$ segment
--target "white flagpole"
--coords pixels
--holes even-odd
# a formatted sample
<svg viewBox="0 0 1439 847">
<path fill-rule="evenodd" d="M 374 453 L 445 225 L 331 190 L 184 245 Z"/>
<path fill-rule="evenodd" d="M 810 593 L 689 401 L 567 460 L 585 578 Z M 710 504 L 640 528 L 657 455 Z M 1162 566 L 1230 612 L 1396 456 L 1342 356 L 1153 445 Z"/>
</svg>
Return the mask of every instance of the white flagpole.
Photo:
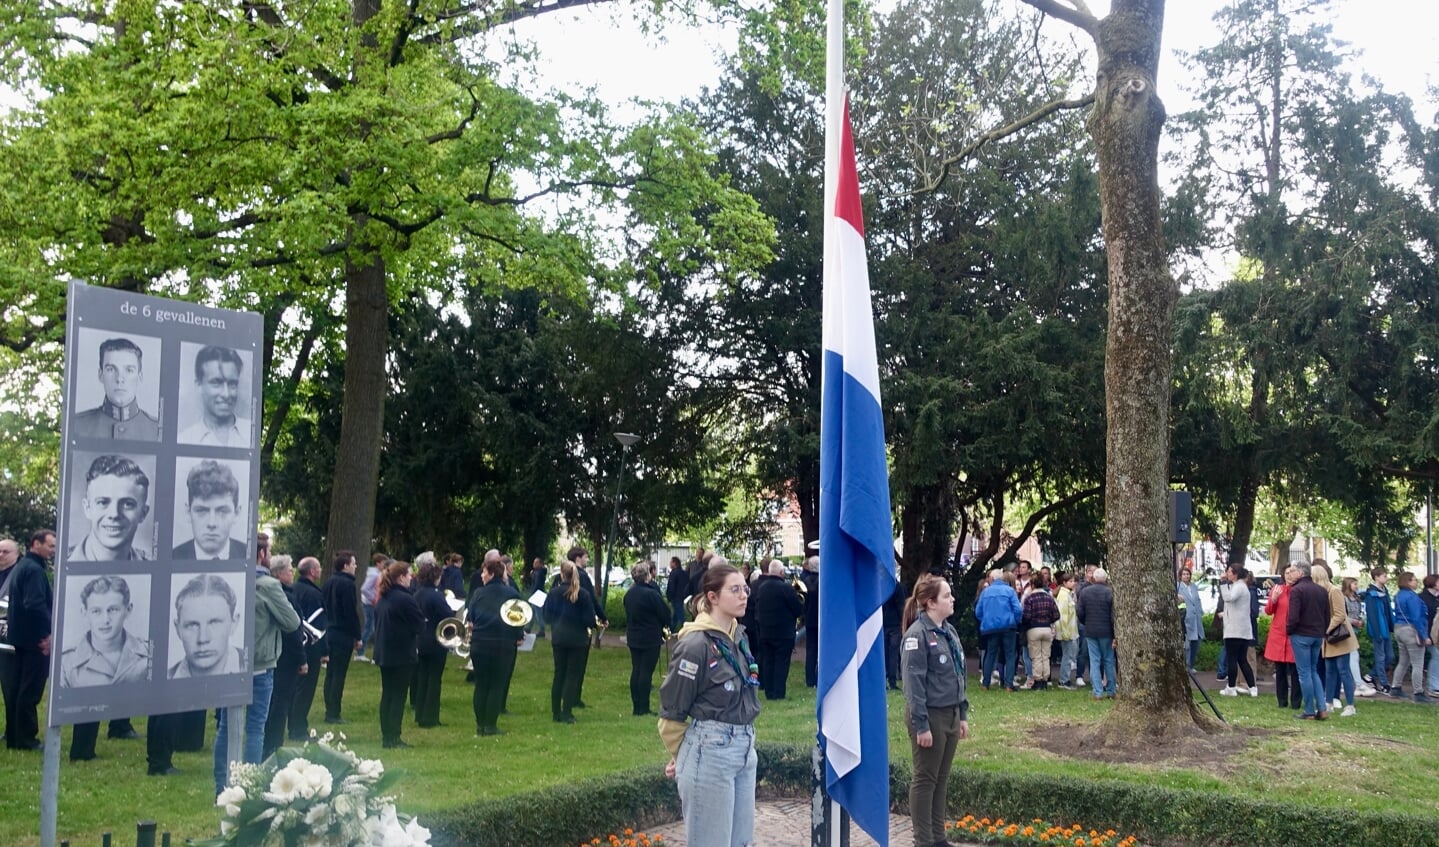
<svg viewBox="0 0 1439 847">
<path fill-rule="evenodd" d="M 825 104 L 826 114 L 823 223 L 823 249 L 826 265 L 831 261 L 837 236 L 835 211 L 845 98 L 844 69 L 844 0 L 827 0 L 826 35 L 827 39 Z M 812 815 L 819 819 L 811 821 L 812 847 L 849 847 L 849 816 L 825 790 L 826 766 L 821 746 L 816 763 L 817 792 L 822 799 L 821 803 L 812 804 Z M 831 322 L 828 318 L 836 294 L 829 282 L 836 269 L 825 267 L 822 324 L 825 334 L 825 349 L 830 347 Z"/>
</svg>

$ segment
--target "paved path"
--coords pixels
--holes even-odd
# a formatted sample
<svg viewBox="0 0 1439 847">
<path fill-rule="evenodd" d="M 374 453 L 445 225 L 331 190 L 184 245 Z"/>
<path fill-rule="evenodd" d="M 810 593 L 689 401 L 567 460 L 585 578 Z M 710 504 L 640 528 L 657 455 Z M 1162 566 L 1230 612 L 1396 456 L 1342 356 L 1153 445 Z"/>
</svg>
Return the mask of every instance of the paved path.
<svg viewBox="0 0 1439 847">
<path fill-rule="evenodd" d="M 806 798 L 761 801 L 757 803 L 755 842 L 756 847 L 803 847 L 810 843 L 810 801 Z M 890 823 L 890 843 L 896 847 L 903 847 L 911 842 L 910 818 L 892 813 Z M 683 821 L 647 830 L 652 835 L 658 834 L 664 837 L 666 847 L 686 847 Z M 876 843 L 858 828 L 851 826 L 851 847 L 876 847 Z"/>
</svg>

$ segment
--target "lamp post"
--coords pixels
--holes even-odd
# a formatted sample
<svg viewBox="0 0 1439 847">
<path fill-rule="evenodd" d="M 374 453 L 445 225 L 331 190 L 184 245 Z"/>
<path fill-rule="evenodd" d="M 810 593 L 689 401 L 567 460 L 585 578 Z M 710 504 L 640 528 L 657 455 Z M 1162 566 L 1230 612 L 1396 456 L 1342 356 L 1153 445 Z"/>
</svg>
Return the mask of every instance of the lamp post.
<svg viewBox="0 0 1439 847">
<path fill-rule="evenodd" d="M 599 587 L 599 602 L 603 609 L 607 600 L 608 581 L 613 555 L 615 539 L 618 529 L 618 515 L 620 508 L 625 462 L 630 448 L 639 441 L 639 436 L 631 433 L 617 432 L 613 436 L 622 446 L 621 462 L 617 482 L 612 522 L 607 542 L 607 548 L 603 568 L 603 574 L 597 574 L 597 578 L 602 576 Z"/>
</svg>

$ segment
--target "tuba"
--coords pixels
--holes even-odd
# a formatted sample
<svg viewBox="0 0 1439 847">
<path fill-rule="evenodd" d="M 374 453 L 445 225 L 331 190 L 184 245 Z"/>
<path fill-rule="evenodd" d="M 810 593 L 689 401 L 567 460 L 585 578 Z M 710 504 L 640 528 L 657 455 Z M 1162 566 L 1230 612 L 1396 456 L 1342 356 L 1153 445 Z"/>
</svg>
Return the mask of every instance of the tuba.
<svg viewBox="0 0 1439 847">
<path fill-rule="evenodd" d="M 439 644 L 461 658 L 468 658 L 470 654 L 470 635 L 463 620 L 457 617 L 449 617 L 442 620 L 437 626 L 435 635 Z"/>
<path fill-rule="evenodd" d="M 534 615 L 533 606 L 524 600 L 516 599 L 510 599 L 502 604 L 500 608 L 500 615 L 505 624 L 513 627 L 522 628 L 527 626 L 532 622 Z"/>
</svg>

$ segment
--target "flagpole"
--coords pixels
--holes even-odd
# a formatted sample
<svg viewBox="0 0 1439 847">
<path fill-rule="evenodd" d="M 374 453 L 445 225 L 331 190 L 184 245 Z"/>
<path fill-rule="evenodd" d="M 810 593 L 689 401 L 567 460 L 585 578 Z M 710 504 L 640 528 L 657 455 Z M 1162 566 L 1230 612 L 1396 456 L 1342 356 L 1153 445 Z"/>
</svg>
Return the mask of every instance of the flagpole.
<svg viewBox="0 0 1439 847">
<path fill-rule="evenodd" d="M 826 30 L 825 157 L 823 211 L 823 255 L 829 260 L 836 235 L 834 224 L 845 95 L 844 72 L 844 0 L 827 0 Z M 829 794 L 826 788 L 826 768 L 824 748 L 817 738 L 812 761 L 812 791 L 815 802 L 811 802 L 811 847 L 849 847 L 849 815 Z M 833 293 L 826 284 L 822 298 L 826 315 L 831 307 L 830 300 Z M 828 368 L 827 356 L 821 356 L 822 371 Z"/>
</svg>

